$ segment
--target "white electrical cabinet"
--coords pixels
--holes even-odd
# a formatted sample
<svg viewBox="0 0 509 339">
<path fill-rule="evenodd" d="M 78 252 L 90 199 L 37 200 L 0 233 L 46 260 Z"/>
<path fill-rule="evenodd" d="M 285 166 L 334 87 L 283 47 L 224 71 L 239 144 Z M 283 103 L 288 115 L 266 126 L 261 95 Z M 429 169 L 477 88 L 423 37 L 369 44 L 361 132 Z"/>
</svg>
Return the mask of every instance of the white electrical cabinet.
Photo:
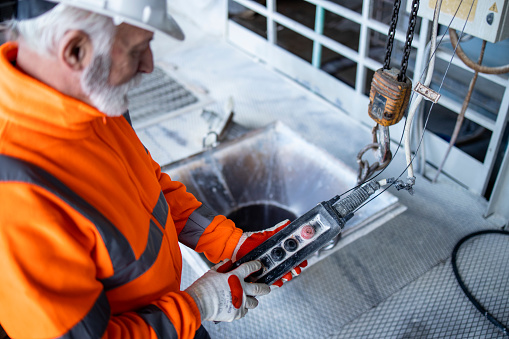
<svg viewBox="0 0 509 339">
<path fill-rule="evenodd" d="M 493 43 L 509 38 L 509 14 L 508 10 L 509 4 L 509 0 L 443 0 L 439 17 L 439 24 L 447 26 L 474 36 Z M 437 0 L 421 0 L 420 3 L 418 15 L 425 18 L 432 20 Z M 411 4 L 410 0 L 407 5 Z"/>
</svg>

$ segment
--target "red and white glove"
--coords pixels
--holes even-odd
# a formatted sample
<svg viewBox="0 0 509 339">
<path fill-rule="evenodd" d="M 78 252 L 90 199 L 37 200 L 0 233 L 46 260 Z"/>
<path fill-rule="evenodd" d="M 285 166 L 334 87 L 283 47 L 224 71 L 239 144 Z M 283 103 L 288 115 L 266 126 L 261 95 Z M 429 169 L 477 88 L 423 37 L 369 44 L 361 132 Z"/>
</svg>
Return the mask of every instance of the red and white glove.
<svg viewBox="0 0 509 339">
<path fill-rule="evenodd" d="M 281 230 L 285 227 L 291 223 L 289 219 L 283 221 L 268 229 L 262 231 L 256 232 L 244 232 L 239 241 L 233 253 L 232 258 L 232 262 L 235 262 L 241 258 L 275 234 Z M 307 259 L 302 262 L 289 272 L 285 274 L 282 278 L 272 284 L 280 287 L 284 284 L 283 283 L 290 280 L 301 273 L 301 269 L 307 266 Z"/>
<path fill-rule="evenodd" d="M 202 320 L 231 322 L 232 321 L 244 317 L 248 310 L 256 307 L 258 303 L 256 296 L 267 295 L 270 291 L 270 287 L 262 283 L 253 283 L 245 282 L 245 278 L 261 268 L 261 263 L 258 261 L 250 261 L 227 273 L 219 273 L 222 266 L 227 265 L 230 261 L 224 261 L 215 266 L 201 277 L 185 290 L 195 301 L 200 311 Z"/>
</svg>

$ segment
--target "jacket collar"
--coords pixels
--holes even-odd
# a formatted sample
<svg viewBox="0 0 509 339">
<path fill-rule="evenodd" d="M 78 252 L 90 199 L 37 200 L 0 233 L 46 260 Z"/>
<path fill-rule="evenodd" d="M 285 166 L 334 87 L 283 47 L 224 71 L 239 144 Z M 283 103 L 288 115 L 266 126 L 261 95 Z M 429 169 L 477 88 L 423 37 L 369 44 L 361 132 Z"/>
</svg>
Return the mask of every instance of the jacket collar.
<svg viewBox="0 0 509 339">
<path fill-rule="evenodd" d="M 96 119 L 103 119 L 107 116 L 95 108 L 74 98 L 67 96 L 24 73 L 13 65 L 16 59 L 18 50 L 16 43 L 8 42 L 0 47 L 0 118 L 46 134 L 54 134 L 66 138 L 79 138 L 91 133 L 90 122 Z"/>
</svg>

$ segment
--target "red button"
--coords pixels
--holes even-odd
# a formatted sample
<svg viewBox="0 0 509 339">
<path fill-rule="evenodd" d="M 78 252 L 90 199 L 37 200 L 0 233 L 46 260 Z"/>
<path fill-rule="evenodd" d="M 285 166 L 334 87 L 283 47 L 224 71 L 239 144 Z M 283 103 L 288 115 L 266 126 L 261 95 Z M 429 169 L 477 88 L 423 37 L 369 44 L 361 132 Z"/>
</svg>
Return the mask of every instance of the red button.
<svg viewBox="0 0 509 339">
<path fill-rule="evenodd" d="M 311 239 L 315 234 L 315 228 L 310 225 L 305 225 L 307 226 L 303 226 L 301 230 L 301 237 L 304 239 Z"/>
</svg>

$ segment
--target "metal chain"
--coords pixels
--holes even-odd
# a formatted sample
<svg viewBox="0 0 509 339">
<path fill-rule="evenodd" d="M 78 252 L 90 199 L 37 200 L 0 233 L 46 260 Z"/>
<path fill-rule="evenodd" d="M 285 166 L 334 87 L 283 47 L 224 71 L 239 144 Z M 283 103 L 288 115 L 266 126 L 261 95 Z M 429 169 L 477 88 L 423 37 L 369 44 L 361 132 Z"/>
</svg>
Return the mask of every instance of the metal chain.
<svg viewBox="0 0 509 339">
<path fill-rule="evenodd" d="M 377 161 L 370 165 L 368 161 L 362 159 L 362 156 L 369 150 L 377 151 L 380 147 L 380 143 L 373 143 L 366 146 L 358 153 L 357 158 L 357 162 L 359 166 L 358 174 L 357 179 L 357 184 L 361 184 L 365 182 L 370 178 L 377 172 L 382 170 L 389 165 L 392 159 L 392 154 L 389 150 L 388 157 L 385 161 L 381 163 Z"/>
<path fill-rule="evenodd" d="M 383 169 L 389 164 L 392 159 L 392 154 L 389 148 L 386 149 L 379 162 L 369 165 L 368 161 L 362 159 L 362 156 L 370 149 L 374 151 L 382 149 L 383 146 L 376 136 L 376 130 L 379 126 L 378 123 L 372 131 L 374 139 L 373 142 L 362 149 L 357 156 L 357 161 L 359 165 L 358 177 L 357 179 L 359 184 L 368 180 L 374 173 Z M 410 55 L 415 26 L 417 21 L 417 14 L 419 6 L 419 0 L 413 0 L 410 15 L 401 67 L 397 80 L 401 82 L 405 81 L 408 62 Z M 395 0 L 388 36 L 386 47 L 386 53 L 384 61 L 383 69 L 390 69 L 390 63 L 397 23 L 401 4 L 401 0 Z"/>
<path fill-rule="evenodd" d="M 387 42 L 386 45 L 386 53 L 384 61 L 383 69 L 390 69 L 390 64 L 393 45 L 394 38 L 396 30 L 399 15 L 399 11 L 401 3 L 401 0 L 395 0 L 393 10 L 390 27 L 389 29 Z"/>
<path fill-rule="evenodd" d="M 406 76 L 406 72 L 408 64 L 408 60 L 410 55 L 415 26 L 417 21 L 417 15 L 419 7 L 419 0 L 413 0 L 412 5 L 410 16 L 409 23 L 407 31 L 406 40 L 404 48 L 404 52 L 403 57 L 401 64 L 400 72 L 398 75 L 398 81 L 403 82 Z"/>
<path fill-rule="evenodd" d="M 388 145 L 384 145 L 378 140 L 378 136 L 377 134 L 380 128 L 381 127 L 377 124 L 372 130 L 373 143 L 369 144 L 362 149 L 357 156 L 357 162 L 359 166 L 357 181 L 358 184 L 361 184 L 365 182 L 370 178 L 377 172 L 382 170 L 389 165 L 392 159 L 392 154 L 390 150 Z M 379 160 L 370 165 L 368 161 L 362 159 L 363 155 L 369 150 L 382 152 Z M 390 139 L 387 133 L 387 140 L 391 140 Z M 388 128 L 385 132 L 388 133 Z"/>
</svg>

